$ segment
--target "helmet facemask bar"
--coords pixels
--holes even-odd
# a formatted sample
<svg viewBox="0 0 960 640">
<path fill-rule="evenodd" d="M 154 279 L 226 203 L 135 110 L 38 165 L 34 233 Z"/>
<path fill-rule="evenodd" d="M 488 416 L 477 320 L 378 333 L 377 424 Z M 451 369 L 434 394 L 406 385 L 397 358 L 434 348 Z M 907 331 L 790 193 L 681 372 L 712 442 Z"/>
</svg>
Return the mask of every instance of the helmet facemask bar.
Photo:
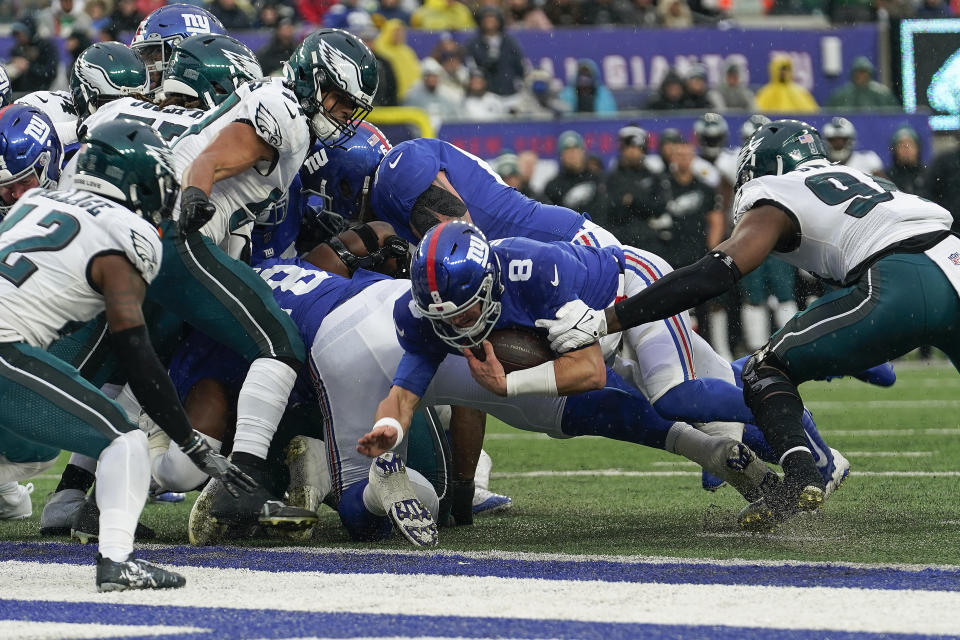
<svg viewBox="0 0 960 640">
<path fill-rule="evenodd" d="M 455 349 L 479 347 L 492 331 L 501 313 L 501 302 L 494 299 L 494 274 L 488 273 L 483 280 L 481 285 L 473 296 L 459 307 L 450 302 L 430 303 L 427 309 L 420 305 L 420 300 L 416 302 L 418 311 L 425 317 L 429 319 L 437 336 L 446 344 Z M 449 321 L 471 309 L 476 304 L 481 304 L 481 313 L 475 322 L 467 327 L 457 327 Z"/>
<path fill-rule="evenodd" d="M 373 109 L 373 105 L 361 102 L 354 97 L 339 89 L 318 89 L 316 101 L 319 110 L 311 118 L 311 128 L 320 141 L 329 147 L 345 148 L 344 144 L 356 133 L 359 125 L 370 113 Z M 353 107 L 352 111 L 345 122 L 339 121 L 333 112 L 324 105 L 325 93 L 334 92 L 334 108 L 343 100 L 349 101 Z M 318 73 L 324 73 L 318 69 Z"/>
<path fill-rule="evenodd" d="M 130 45 L 131 49 L 137 52 L 144 61 L 148 76 L 149 92 L 144 95 L 157 96 L 161 90 L 164 74 L 168 68 L 172 59 L 174 47 L 184 38 L 179 35 L 162 38 L 157 34 L 150 34 L 144 40 Z M 155 48 L 159 48 L 160 54 L 159 59 L 149 62 Z M 155 85 L 154 77 L 158 78 Z"/>
</svg>

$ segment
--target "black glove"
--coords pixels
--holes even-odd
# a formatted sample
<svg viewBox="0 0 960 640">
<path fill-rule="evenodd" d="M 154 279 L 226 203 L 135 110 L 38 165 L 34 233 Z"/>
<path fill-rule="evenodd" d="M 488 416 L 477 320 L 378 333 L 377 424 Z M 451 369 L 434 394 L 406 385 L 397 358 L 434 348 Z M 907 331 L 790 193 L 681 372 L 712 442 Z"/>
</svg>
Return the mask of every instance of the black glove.
<svg viewBox="0 0 960 640">
<path fill-rule="evenodd" d="M 473 480 L 453 480 L 451 490 L 452 498 L 451 511 L 451 515 L 455 521 L 456 526 L 473 525 L 473 501 L 475 490 L 475 484 Z"/>
<path fill-rule="evenodd" d="M 216 211 L 215 206 L 210 202 L 206 193 L 198 187 L 191 186 L 183 190 L 181 194 L 180 215 L 179 224 L 181 236 L 197 231 L 212 219 Z"/>
<path fill-rule="evenodd" d="M 238 497 L 238 493 L 234 486 L 238 487 L 248 493 L 252 493 L 258 486 L 255 481 L 223 456 L 213 450 L 208 443 L 199 432 L 194 431 L 192 436 L 185 444 L 181 445 L 181 449 L 198 468 L 210 476 L 219 479 L 232 496 Z"/>
</svg>

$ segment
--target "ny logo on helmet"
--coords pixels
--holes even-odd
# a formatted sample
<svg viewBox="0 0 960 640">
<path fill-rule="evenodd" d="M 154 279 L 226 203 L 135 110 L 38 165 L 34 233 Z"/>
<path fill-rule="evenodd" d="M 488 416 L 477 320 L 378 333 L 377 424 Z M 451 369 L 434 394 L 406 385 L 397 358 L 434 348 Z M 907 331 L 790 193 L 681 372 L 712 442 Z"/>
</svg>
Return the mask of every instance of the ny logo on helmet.
<svg viewBox="0 0 960 640">
<path fill-rule="evenodd" d="M 184 22 L 186 32 L 192 34 L 203 34 L 210 33 L 210 25 L 209 20 L 206 16 L 192 13 L 180 14 Z"/>
<path fill-rule="evenodd" d="M 489 251 L 489 247 L 485 241 L 480 237 L 476 235 L 470 235 L 470 246 L 468 250 L 467 257 L 481 265 L 485 266 L 487 262 Z"/>
<path fill-rule="evenodd" d="M 50 132 L 50 128 L 38 115 L 33 115 L 25 130 L 25 134 L 33 138 L 41 144 L 44 144 Z"/>
</svg>

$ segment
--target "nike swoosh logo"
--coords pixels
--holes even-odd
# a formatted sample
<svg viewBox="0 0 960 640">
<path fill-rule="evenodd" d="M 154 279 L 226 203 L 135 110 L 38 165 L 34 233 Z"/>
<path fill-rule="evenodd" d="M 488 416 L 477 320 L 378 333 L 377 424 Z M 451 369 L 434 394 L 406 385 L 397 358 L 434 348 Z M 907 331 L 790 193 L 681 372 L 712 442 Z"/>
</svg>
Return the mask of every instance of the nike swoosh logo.
<svg viewBox="0 0 960 640">
<path fill-rule="evenodd" d="M 555 264 L 554 269 L 554 279 L 549 283 L 555 287 L 559 285 L 559 279 L 558 274 L 557 267 Z"/>
<path fill-rule="evenodd" d="M 405 330 L 400 328 L 395 329 L 397 333 L 400 337 L 404 337 L 405 335 Z"/>
<path fill-rule="evenodd" d="M 393 162 L 388 163 L 389 167 L 392 169 L 396 167 L 404 152 L 401 152 L 396 158 Z"/>
<path fill-rule="evenodd" d="M 296 115 L 284 101 L 284 105 L 289 114 L 291 119 L 296 119 Z"/>
</svg>

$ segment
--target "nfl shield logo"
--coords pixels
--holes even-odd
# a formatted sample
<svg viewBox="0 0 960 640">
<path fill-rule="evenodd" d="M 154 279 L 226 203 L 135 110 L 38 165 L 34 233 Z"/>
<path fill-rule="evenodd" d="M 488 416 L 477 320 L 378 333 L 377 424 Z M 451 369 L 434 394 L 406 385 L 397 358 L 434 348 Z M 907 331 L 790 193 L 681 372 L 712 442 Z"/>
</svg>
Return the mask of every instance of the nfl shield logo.
<svg viewBox="0 0 960 640">
<path fill-rule="evenodd" d="M 954 265 L 960 266 L 960 252 L 954 252 L 947 257 L 952 261 Z"/>
</svg>

